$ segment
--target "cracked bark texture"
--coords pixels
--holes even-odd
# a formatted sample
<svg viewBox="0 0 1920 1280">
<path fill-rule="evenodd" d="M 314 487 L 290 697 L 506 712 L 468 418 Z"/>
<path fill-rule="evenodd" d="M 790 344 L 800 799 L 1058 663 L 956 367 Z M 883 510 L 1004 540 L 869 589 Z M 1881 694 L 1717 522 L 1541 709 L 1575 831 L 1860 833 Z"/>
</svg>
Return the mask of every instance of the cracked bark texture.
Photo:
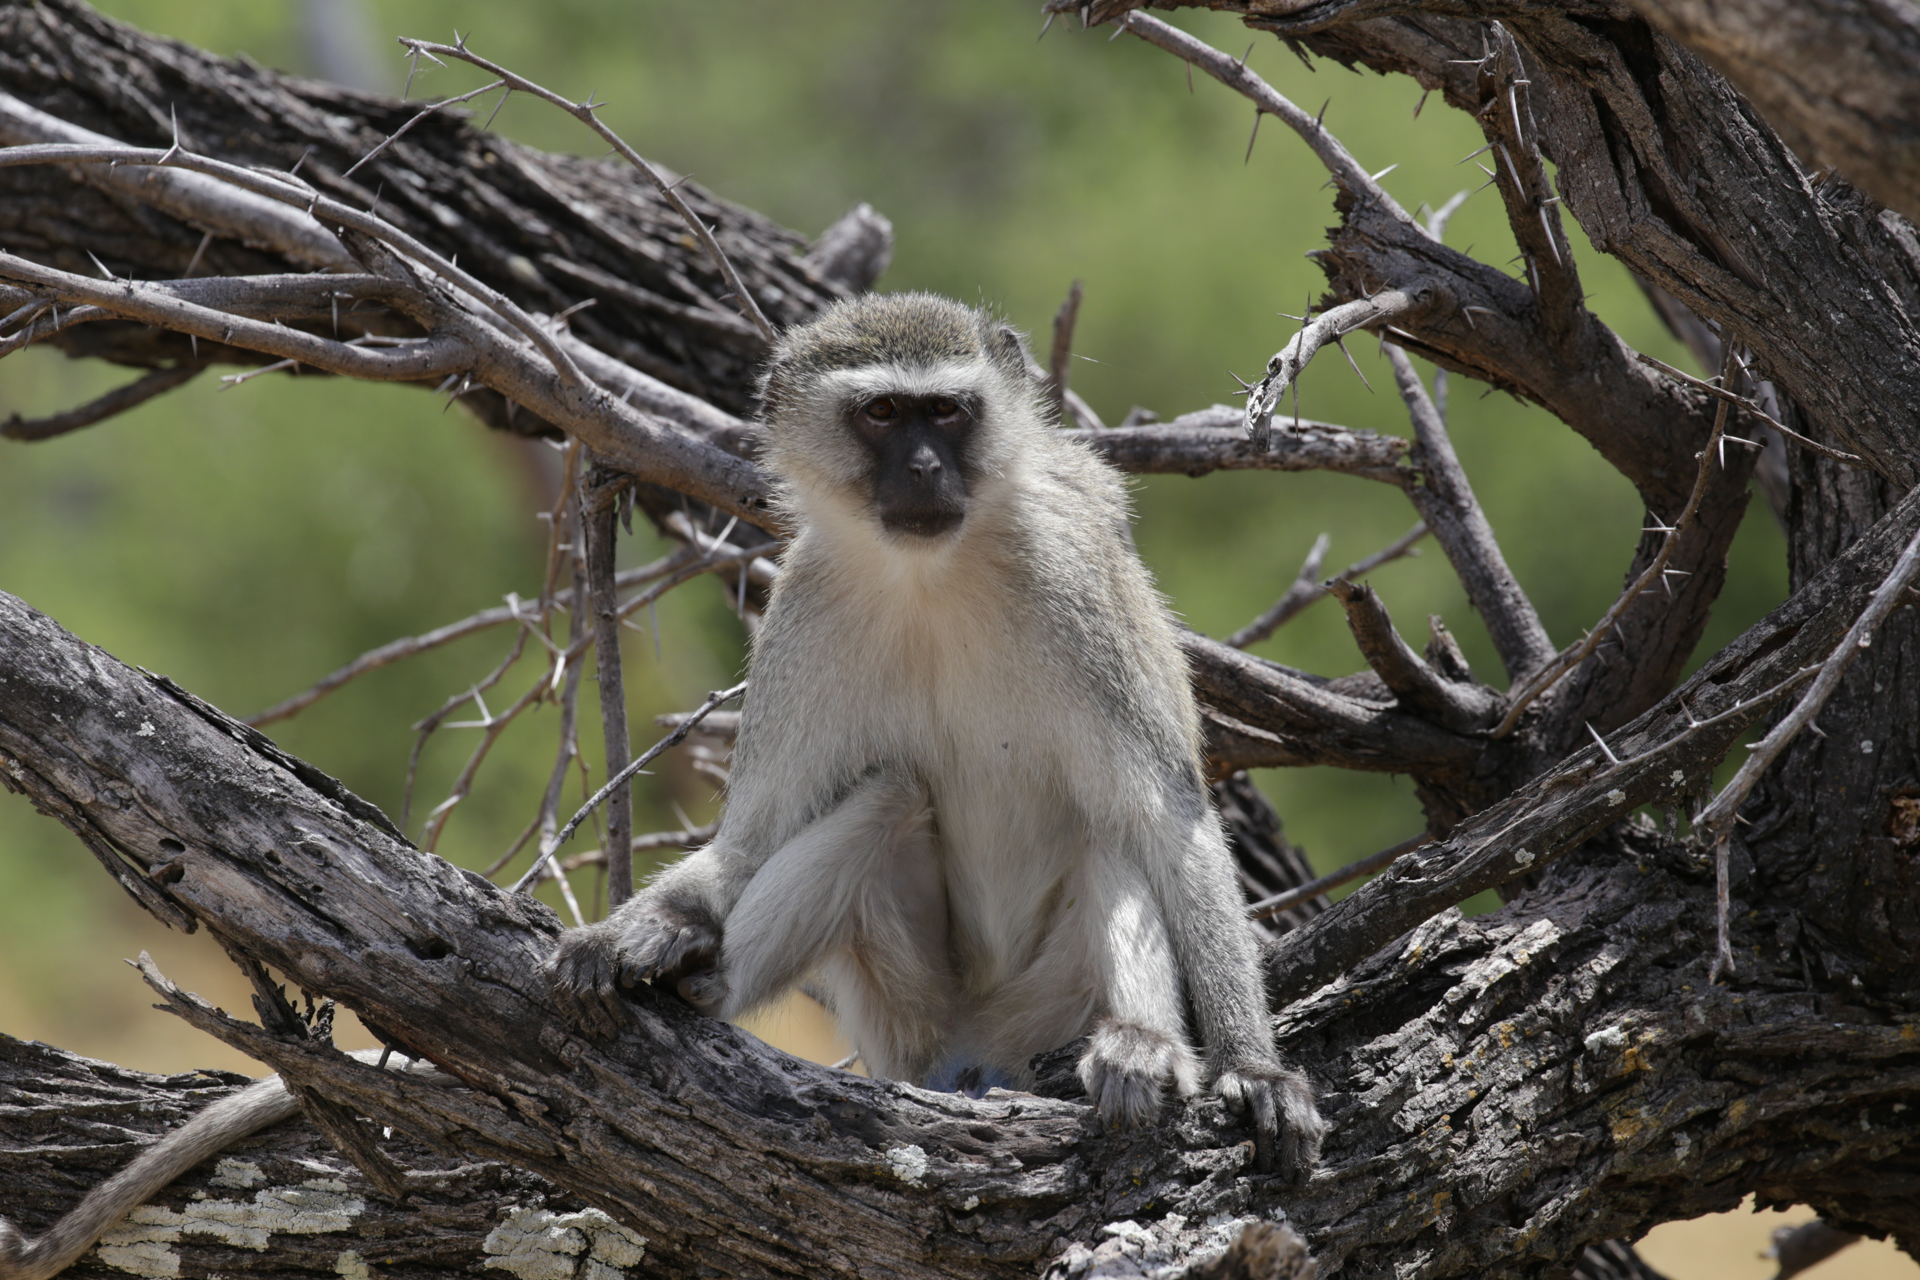
<svg viewBox="0 0 1920 1280">
<path fill-rule="evenodd" d="M 1920 85 L 1911 72 L 1920 59 L 1920 16 L 1905 0 L 1791 0 L 1635 0 L 1635 7 L 1670 36 L 1699 53 L 1736 86 L 1811 169 L 1838 169 L 1852 184 L 1910 219 L 1920 217 Z"/>
<path fill-rule="evenodd" d="M 436 1153 L 400 1135 L 384 1145 L 409 1174 L 406 1203 L 385 1199 L 308 1124 L 289 1121 L 246 1140 L 176 1181 L 63 1275 L 82 1280 L 150 1274 L 176 1260 L 179 1275 L 352 1274 L 354 1259 L 383 1275 L 411 1280 L 480 1273 L 499 1260 L 517 1224 L 552 1228 L 552 1216 L 578 1215 L 588 1207 L 536 1176 L 499 1163 L 476 1163 Z M 0 1105 L 0 1183 L 8 1190 L 3 1212 L 31 1236 L 49 1227 L 84 1192 L 118 1170 L 142 1147 L 249 1081 L 232 1073 L 205 1071 L 158 1077 L 0 1035 L 0 1074 L 6 1102 Z M 561 1252 L 572 1240 L 555 1240 L 556 1247 L 525 1259 L 546 1263 L 554 1280 L 583 1271 L 588 1251 Z"/>
</svg>

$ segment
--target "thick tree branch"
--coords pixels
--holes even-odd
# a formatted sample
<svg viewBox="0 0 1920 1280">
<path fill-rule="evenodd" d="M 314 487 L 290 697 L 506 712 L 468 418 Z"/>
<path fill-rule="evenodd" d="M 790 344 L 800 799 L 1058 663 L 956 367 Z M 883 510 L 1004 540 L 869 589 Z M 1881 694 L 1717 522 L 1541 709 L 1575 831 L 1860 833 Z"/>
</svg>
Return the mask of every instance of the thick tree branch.
<svg viewBox="0 0 1920 1280">
<path fill-rule="evenodd" d="M 1097 430 L 1069 429 L 1061 434 L 1083 443 L 1124 471 L 1142 474 L 1184 474 L 1197 477 L 1219 470 L 1262 469 L 1283 471 L 1332 470 L 1389 483 L 1405 484 L 1406 440 L 1306 419 L 1275 436 L 1265 451 L 1245 435 L 1242 411 L 1226 406 L 1215 406 L 1179 416 L 1171 422 Z"/>
<path fill-rule="evenodd" d="M 1200 701 L 1210 766 L 1218 776 L 1244 768 L 1330 764 L 1367 771 L 1405 773 L 1443 777 L 1468 775 L 1481 748 L 1472 740 L 1396 708 L 1386 695 L 1377 700 L 1339 691 L 1328 681 L 1244 653 L 1221 642 L 1187 632 L 1182 638 Z"/>
<path fill-rule="evenodd" d="M 1811 169 L 1840 169 L 1848 181 L 1913 221 L 1920 222 L 1920 34 L 1910 7 L 1898 0 L 1844 3 L 1832 0 L 1632 0 L 1636 9 L 1673 39 L 1691 48 L 1734 84 Z"/>
<path fill-rule="evenodd" d="M 1729 1202 L 1745 1189 L 1807 1197 L 1838 1215 L 1920 1235 L 1911 1204 L 1845 1172 L 1920 1160 L 1920 1138 L 1890 1107 L 1920 1083 L 1920 1047 L 1900 1028 L 1801 990 L 1709 993 L 1696 937 L 1709 927 L 1711 894 L 1675 852 L 1646 836 L 1634 857 L 1571 863 L 1534 906 L 1471 922 L 1445 915 L 1283 1018 L 1282 1041 L 1318 1078 L 1336 1127 L 1322 1174 L 1296 1191 L 1247 1175 L 1251 1144 L 1211 1100 L 1178 1105 L 1166 1126 L 1134 1135 L 1100 1133 L 1077 1103 L 997 1092 L 978 1102 L 808 1067 L 645 990 L 634 993 L 635 1028 L 610 1043 L 589 1043 L 549 1015 L 537 964 L 557 931 L 550 912 L 409 848 L 344 789 L 173 686 L 123 667 L 7 597 L 0 597 L 0 774 L 37 800 L 73 804 L 169 904 L 306 989 L 345 1000 L 369 1023 L 467 1086 L 448 1089 L 363 1065 L 312 1039 L 275 1037 L 163 986 L 176 1012 L 266 1060 L 295 1084 L 399 1132 L 539 1173 L 645 1236 L 651 1264 L 669 1271 L 709 1266 L 733 1275 L 1010 1276 L 1101 1242 L 1103 1223 L 1143 1223 L 1170 1263 L 1204 1255 L 1207 1216 L 1286 1213 L 1329 1267 L 1377 1268 L 1408 1249 L 1422 1253 L 1432 1276 L 1538 1276 L 1591 1243 Z M 1789 1144 L 1804 1155 L 1786 1176 L 1744 1156 L 1757 1144 Z M 1653 993 L 1683 980 L 1707 994 L 1669 1016 Z M 1685 1095 L 1692 1103 L 1657 1118 L 1651 1100 Z"/>
<path fill-rule="evenodd" d="M 1776 382 L 1818 422 L 1903 490 L 1920 477 L 1920 452 L 1911 420 L 1893 407 L 1920 402 L 1920 364 L 1910 358 L 1920 341 L 1920 269 L 1904 219 L 1883 220 L 1842 183 L 1809 184 L 1798 162 L 1740 95 L 1693 54 L 1657 32 L 1621 0 L 1596 0 L 1576 13 L 1546 0 L 1507 0 L 1475 5 L 1323 0 L 1279 15 L 1252 4 L 1230 4 L 1253 24 L 1338 59 L 1410 74 L 1468 112 L 1484 107 L 1474 69 L 1485 51 L 1479 20 L 1499 19 L 1523 46 L 1542 153 L 1556 164 L 1559 195 L 1596 244 L 1752 349 L 1758 375 Z M 1558 395 L 1541 401 L 1584 434 L 1592 410 L 1563 412 Z M 1808 329 L 1803 316 L 1847 315 L 1845 331 Z M 1617 463 L 1654 500 L 1643 474 Z M 1675 435 L 1696 448 L 1703 427 Z M 1608 371 L 1597 385 L 1632 387 Z M 1655 419 L 1621 424 L 1637 436 Z M 1441 343 L 1442 334 L 1416 330 L 1423 339 Z"/>
</svg>

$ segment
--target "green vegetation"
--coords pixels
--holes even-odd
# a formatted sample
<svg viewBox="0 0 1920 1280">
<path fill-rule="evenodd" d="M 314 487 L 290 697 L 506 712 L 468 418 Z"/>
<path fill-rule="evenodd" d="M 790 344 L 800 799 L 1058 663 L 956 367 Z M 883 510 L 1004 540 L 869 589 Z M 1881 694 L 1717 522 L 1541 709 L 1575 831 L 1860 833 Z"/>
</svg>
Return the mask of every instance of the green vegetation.
<svg viewBox="0 0 1920 1280">
<path fill-rule="evenodd" d="M 720 193 L 812 234 L 863 199 L 894 220 L 898 250 L 883 288 L 925 288 L 997 304 L 1019 325 L 1041 334 L 1073 277 L 1086 282 L 1073 383 L 1111 423 L 1137 403 L 1165 416 L 1224 400 L 1284 342 L 1322 277 L 1305 256 L 1335 217 L 1323 173 L 1294 136 L 1270 119 L 1245 163 L 1251 112 L 1243 101 L 1145 45 L 1059 24 L 1040 42 L 1034 7 L 989 0 L 767 4 L 383 0 L 371 15 L 390 89 L 405 79 L 391 36 L 468 34 L 476 48 L 570 95 L 608 98 L 607 119 L 641 150 Z M 211 376 L 122 418 L 49 443 L 0 449 L 0 584 L 123 659 L 163 672 L 237 715 L 277 702 L 365 649 L 537 590 L 545 532 L 524 452 L 424 393 L 320 378 L 262 378 L 222 393 Z M 1414 517 L 1396 491 L 1343 476 L 1247 474 L 1140 484 L 1138 542 L 1185 620 L 1212 635 L 1238 627 L 1282 591 L 1317 533 L 1333 534 L 1329 568 L 1353 561 L 1402 534 Z M 1631 488 L 1570 432 L 1538 410 L 1455 378 L 1451 424 L 1471 479 L 1556 641 L 1575 637 L 1616 594 L 1641 521 Z M 0 801 L 0 1025 L 105 1054 L 144 992 L 112 963 L 158 929 L 123 901 L 62 830 L 18 800 Z M 1416 118 L 1417 85 L 1302 63 L 1263 37 L 1251 64 L 1335 131 L 1411 207 L 1481 184 L 1473 124 L 1435 100 Z M 272 730 L 281 742 L 398 815 L 413 722 L 490 670 L 508 641 L 501 632 L 377 674 Z M 640 745 L 652 713 L 691 706 L 740 668 L 743 635 L 714 582 L 677 590 L 659 606 L 660 659 L 646 635 L 629 637 L 628 677 Z M 1404 838 L 1420 821 L 1407 783 L 1316 769 L 1260 779 L 1323 870 Z M 550 764 L 553 710 L 506 736 L 440 846 L 462 865 L 486 865 L 519 833 Z M 223 0 L 115 0 L 102 8 L 152 31 L 299 71 L 304 46 L 287 8 Z M 1409 431 L 1386 366 L 1364 337 L 1351 346 L 1376 395 L 1333 353 L 1310 367 L 1299 391 L 1301 414 L 1402 435 Z M 1447 620 L 1482 676 L 1499 683 L 1497 662 L 1448 567 L 1433 548 L 1373 577 L 1410 636 L 1429 612 Z M 1764 509 L 1749 516 L 1705 653 L 1784 597 L 1782 542 Z M 65 408 L 126 377 L 36 350 L 0 364 L 0 414 Z M 1593 306 L 1637 348 L 1686 364 L 1621 267 L 1575 239 Z M 1337 609 L 1320 604 L 1258 651 L 1330 675 L 1360 666 Z M 641 783 L 637 830 L 677 824 L 673 804 L 706 818 L 713 788 L 679 762 Z M 516 98 L 495 127 L 535 146 L 586 150 L 591 138 L 556 112 Z M 1491 192 L 1466 203 L 1447 239 L 1496 264 L 1514 250 Z M 424 755 L 413 822 L 442 797 L 476 735 L 446 730 Z M 1253 38 L 1232 22 L 1187 12 L 1179 22 L 1236 54 Z M 464 70 L 423 69 L 413 94 L 439 96 L 480 83 Z M 518 696 L 532 669 L 509 676 L 490 706 Z M 583 698 L 583 742 L 598 742 L 592 696 Z M 632 564 L 658 552 L 644 536 L 622 554 Z"/>
</svg>

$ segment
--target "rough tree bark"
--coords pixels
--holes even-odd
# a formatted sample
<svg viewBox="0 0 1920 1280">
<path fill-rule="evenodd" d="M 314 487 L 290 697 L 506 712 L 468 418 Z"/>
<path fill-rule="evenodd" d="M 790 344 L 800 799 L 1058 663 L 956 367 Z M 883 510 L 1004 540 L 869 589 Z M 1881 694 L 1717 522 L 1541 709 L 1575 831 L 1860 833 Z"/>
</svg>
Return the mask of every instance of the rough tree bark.
<svg viewBox="0 0 1920 1280">
<path fill-rule="evenodd" d="M 559 927 L 546 909 L 413 849 L 371 805 L 169 682 L 131 670 L 0 594 L 0 778 L 71 828 L 146 908 L 357 1012 L 386 1038 L 443 1068 L 455 1088 L 379 1071 L 337 1054 L 260 978 L 261 1027 L 227 1018 L 149 974 L 175 1011 L 309 1090 L 346 1157 L 292 1127 L 187 1180 L 87 1266 L 173 1274 L 427 1272 L 494 1263 L 527 1280 L 609 1280 L 603 1269 L 743 1275 L 1252 1274 L 1248 1255 L 1218 1256 L 1243 1223 L 1284 1219 L 1308 1241 L 1323 1275 L 1558 1276 L 1588 1247 L 1739 1201 L 1811 1203 L 1835 1225 L 1920 1246 L 1920 623 L 1898 609 L 1806 736 L 1750 801 L 1733 848 L 1734 980 L 1710 984 L 1715 875 L 1697 846 L 1634 811 L 1691 807 L 1718 761 L 1839 638 L 1920 522 L 1912 406 L 1920 401 L 1920 260 L 1911 226 L 1835 178 L 1815 181 L 1728 82 L 1621 2 L 1211 2 L 1310 51 L 1415 77 L 1482 121 L 1528 270 L 1522 282 L 1444 247 L 1310 129 L 1339 186 L 1326 309 L 1395 290 L 1417 301 L 1390 321 L 1406 349 L 1546 405 L 1638 486 L 1657 525 L 1699 494 L 1698 520 L 1641 542 L 1628 580 L 1663 556 L 1686 577 L 1625 607 L 1607 648 L 1531 701 L 1510 734 L 1492 732 L 1511 695 L 1477 681 L 1443 634 L 1415 655 L 1371 592 L 1341 593 L 1372 670 L 1332 681 L 1189 637 L 1214 768 L 1321 763 L 1412 774 L 1437 839 L 1331 910 L 1298 909 L 1269 951 L 1283 1047 L 1315 1077 L 1334 1128 L 1321 1173 L 1300 1189 L 1252 1175 L 1247 1137 L 1207 1098 L 1141 1135 L 1100 1133 L 1072 1097 L 938 1095 L 805 1065 L 644 990 L 629 1034 L 592 1044 L 550 1016 L 535 966 Z M 668 385 L 641 397 L 679 436 L 685 475 L 758 483 L 744 376 L 764 349 L 651 191 L 612 167 L 539 155 L 434 116 L 350 179 L 345 170 L 413 110 L 145 38 L 65 0 L 0 6 L 0 142 L 46 141 L 34 110 L 128 144 L 187 147 L 300 172 L 328 197 L 381 212 L 537 316 L 599 298 L 571 319 L 576 344 Z M 1795 596 L 1676 689 L 1722 579 L 1751 459 L 1704 473 L 1696 462 L 1721 410 L 1710 394 L 1652 371 L 1581 305 L 1558 210 L 1747 353 L 1783 424 L 1864 457 L 1868 470 L 1795 449 L 1786 504 Z M 296 252 L 161 211 L 93 165 L 0 167 L 0 237 L 20 256 L 0 312 L 82 287 L 36 266 L 174 282 L 198 255 L 207 275 L 256 278 L 307 267 Z M 9 1042 L 0 1073 L 14 1097 L 0 1167 L 32 1195 L 7 1211 L 40 1228 L 150 1125 L 221 1085 L 147 1079 Z M 1416 445 L 1315 423 L 1253 453 L 1222 410 L 1082 436 L 1125 468 L 1199 474 L 1226 467 L 1331 468 L 1471 509 L 1416 387 L 1402 386 L 1420 428 Z M 880 222 L 856 215 L 815 245 L 696 192 L 694 198 L 778 324 L 870 282 L 885 254 Z M 110 319 L 55 334 L 69 352 L 172 373 L 262 354 Z M 1181 44 L 1126 2 L 1058 4 L 1171 48 L 1276 115 L 1291 111 L 1233 59 Z M 543 435 L 558 429 L 482 386 L 461 397 L 487 422 Z M 1250 890 L 1300 878 L 1283 846 L 1242 840 Z M 1490 570 L 1468 520 L 1433 529 L 1464 581 Z M 403 306 L 360 330 L 418 335 L 446 317 Z M 1503 911 L 1468 921 L 1447 907 L 1488 886 L 1516 895 Z M 148 293 L 248 313 L 211 280 Z M 1517 691 L 1545 657 L 1518 639 L 1500 653 Z M 378 1193 L 386 1159 L 412 1171 L 406 1210 Z M 327 299 L 314 292 L 287 327 L 325 334 Z M 1252 829 L 1259 807 L 1229 781 L 1223 794 Z M 1765 429 L 1743 406 L 1728 429 Z"/>
</svg>

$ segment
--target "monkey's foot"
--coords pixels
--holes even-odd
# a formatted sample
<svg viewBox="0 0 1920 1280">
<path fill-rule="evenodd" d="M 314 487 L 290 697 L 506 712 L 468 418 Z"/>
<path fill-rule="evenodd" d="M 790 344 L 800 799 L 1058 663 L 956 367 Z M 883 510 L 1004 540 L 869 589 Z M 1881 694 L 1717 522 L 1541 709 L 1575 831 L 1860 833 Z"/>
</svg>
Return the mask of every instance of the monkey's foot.
<svg viewBox="0 0 1920 1280">
<path fill-rule="evenodd" d="M 1263 1171 L 1276 1171 L 1289 1182 L 1302 1182 L 1316 1163 L 1327 1126 L 1317 1111 L 1311 1086 L 1300 1072 L 1277 1066 L 1250 1065 L 1220 1073 L 1212 1087 L 1233 1110 L 1248 1117 L 1255 1131 L 1256 1166 Z"/>
<path fill-rule="evenodd" d="M 1077 1071 L 1104 1123 L 1130 1129 L 1152 1122 L 1159 1113 L 1164 1092 L 1171 1085 L 1184 1094 L 1193 1091 L 1195 1071 L 1191 1050 L 1180 1040 L 1144 1026 L 1107 1019 L 1096 1026 Z"/>
</svg>

